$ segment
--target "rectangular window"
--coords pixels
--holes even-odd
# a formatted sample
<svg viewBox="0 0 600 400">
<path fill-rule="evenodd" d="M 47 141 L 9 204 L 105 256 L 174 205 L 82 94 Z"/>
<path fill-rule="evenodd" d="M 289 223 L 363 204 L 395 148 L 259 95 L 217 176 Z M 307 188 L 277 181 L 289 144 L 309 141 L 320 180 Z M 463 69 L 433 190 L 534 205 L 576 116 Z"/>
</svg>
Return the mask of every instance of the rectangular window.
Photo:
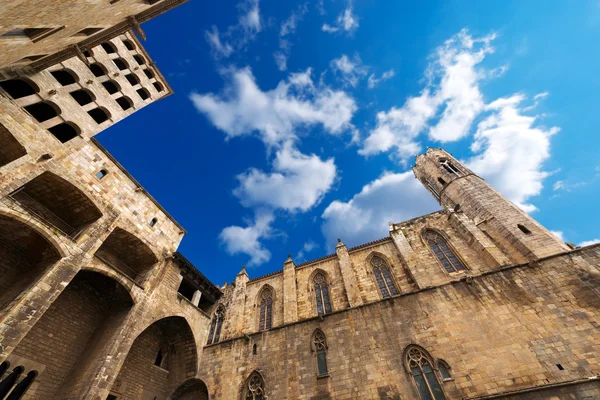
<svg viewBox="0 0 600 400">
<path fill-rule="evenodd" d="M 317 353 L 317 360 L 318 372 L 318 376 L 324 376 L 328 374 L 327 364 L 326 357 L 326 352 L 324 351 L 320 351 L 318 352 Z"/>
</svg>

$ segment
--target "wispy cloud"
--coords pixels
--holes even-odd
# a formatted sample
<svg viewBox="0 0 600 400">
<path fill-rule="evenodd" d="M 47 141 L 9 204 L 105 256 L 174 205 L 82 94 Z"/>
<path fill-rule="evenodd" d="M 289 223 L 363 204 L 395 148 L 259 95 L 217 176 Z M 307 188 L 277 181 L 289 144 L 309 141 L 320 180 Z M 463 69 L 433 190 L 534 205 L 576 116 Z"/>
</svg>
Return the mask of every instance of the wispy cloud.
<svg viewBox="0 0 600 400">
<path fill-rule="evenodd" d="M 343 54 L 340 58 L 334 59 L 330 62 L 330 66 L 336 76 L 340 78 L 344 83 L 353 87 L 356 87 L 360 80 L 366 76 L 368 72 L 368 67 L 363 64 L 358 54 L 355 54 L 353 58 L 349 58 L 347 55 Z"/>
<path fill-rule="evenodd" d="M 301 5 L 281 24 L 279 36 L 279 50 L 273 53 L 274 58 L 279 70 L 283 71 L 287 70 L 287 61 L 291 53 L 291 41 L 286 37 L 295 33 L 298 25 L 308 10 L 307 3 Z"/>
<path fill-rule="evenodd" d="M 368 79 L 368 86 L 371 90 L 372 89 L 377 85 L 382 82 L 390 79 L 395 76 L 395 70 L 393 69 L 389 69 L 391 70 L 386 71 L 378 78 L 374 75 L 376 74 L 371 74 Z"/>
<path fill-rule="evenodd" d="M 334 24 L 328 24 L 326 23 L 322 25 L 322 31 L 330 33 L 342 32 L 353 33 L 359 26 L 358 18 L 353 12 L 353 5 L 350 1 L 347 7 L 337 18 Z"/>
<path fill-rule="evenodd" d="M 316 242 L 311 239 L 311 240 L 305 242 L 301 250 L 300 249 L 294 258 L 295 263 L 299 263 L 304 262 L 308 254 L 319 248 L 319 246 Z"/>
</svg>

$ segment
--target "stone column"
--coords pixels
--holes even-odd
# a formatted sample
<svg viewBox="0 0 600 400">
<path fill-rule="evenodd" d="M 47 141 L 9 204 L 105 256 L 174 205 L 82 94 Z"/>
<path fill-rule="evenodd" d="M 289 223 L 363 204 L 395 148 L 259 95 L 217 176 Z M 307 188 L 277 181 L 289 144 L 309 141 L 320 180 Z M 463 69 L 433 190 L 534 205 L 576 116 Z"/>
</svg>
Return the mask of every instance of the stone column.
<svg viewBox="0 0 600 400">
<path fill-rule="evenodd" d="M 348 299 L 349 305 L 351 307 L 357 306 L 363 304 L 363 303 L 356 276 L 347 248 L 339 238 L 336 248 L 336 253 L 338 260 L 344 285 Z"/>
<path fill-rule="evenodd" d="M 231 332 L 231 336 L 237 336 L 246 333 L 247 327 L 248 326 L 246 313 L 246 285 L 249 280 L 245 265 L 242 269 L 236 276 L 230 305 L 227 311 L 227 317 L 230 322 Z M 252 310 L 249 310 L 250 318 L 251 318 L 253 314 Z M 249 331 L 254 331 L 256 327 L 252 326 Z"/>
<path fill-rule="evenodd" d="M 197 308 L 201 299 L 202 293 L 198 290 L 196 290 L 193 295 L 191 302 L 192 302 Z"/>
<path fill-rule="evenodd" d="M 397 229 L 395 225 L 392 222 L 390 225 L 390 236 L 393 240 L 394 244 L 400 255 L 406 264 L 406 272 L 418 289 L 422 287 L 419 283 L 418 278 L 414 275 L 418 273 L 415 253 L 408 240 L 404 234 L 401 229 Z"/>
<path fill-rule="evenodd" d="M 284 264 L 283 273 L 284 282 L 283 283 L 283 296 L 284 318 L 284 324 L 294 322 L 298 320 L 297 299 L 295 265 L 290 254 Z"/>
</svg>

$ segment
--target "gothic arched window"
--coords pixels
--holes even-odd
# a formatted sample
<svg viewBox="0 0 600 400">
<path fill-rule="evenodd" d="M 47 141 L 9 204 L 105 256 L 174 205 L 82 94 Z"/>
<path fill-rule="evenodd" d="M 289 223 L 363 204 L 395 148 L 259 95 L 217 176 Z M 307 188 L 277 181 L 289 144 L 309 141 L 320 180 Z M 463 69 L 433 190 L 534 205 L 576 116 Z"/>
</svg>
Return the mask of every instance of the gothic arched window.
<svg viewBox="0 0 600 400">
<path fill-rule="evenodd" d="M 423 235 L 435 256 L 442 265 L 447 273 L 452 273 L 461 272 L 466 269 L 461 260 L 457 257 L 441 234 L 435 231 L 427 230 Z"/>
<path fill-rule="evenodd" d="M 246 383 L 244 389 L 243 400 L 265 400 L 265 387 L 263 377 L 256 371 L 251 374 Z"/>
<path fill-rule="evenodd" d="M 318 315 L 322 315 L 324 314 L 331 313 L 332 311 L 328 287 L 325 276 L 323 273 L 320 272 L 315 275 L 314 280 L 314 284 L 316 299 L 316 303 Z"/>
<path fill-rule="evenodd" d="M 443 382 L 447 381 L 452 380 L 452 377 L 450 373 L 450 366 L 444 360 L 438 359 L 437 362 L 437 367 Z"/>
<path fill-rule="evenodd" d="M 391 272 L 387 264 L 381 257 L 377 256 L 372 256 L 371 263 L 377 284 L 383 298 L 388 298 L 395 295 L 399 294 L 391 274 Z"/>
<path fill-rule="evenodd" d="M 405 351 L 406 356 L 405 360 L 406 366 L 411 376 L 421 400 L 444 400 L 445 397 L 434 371 L 432 362 L 430 358 L 423 349 L 415 346 Z"/>
<path fill-rule="evenodd" d="M 210 328 L 208 341 L 207 344 L 218 343 L 220 339 L 220 335 L 224 318 L 225 309 L 221 304 L 217 309 L 213 317 Z"/>
<path fill-rule="evenodd" d="M 459 175 L 460 174 L 460 170 L 451 162 L 446 159 L 440 159 L 440 163 L 442 166 L 448 173 L 453 174 Z"/>
<path fill-rule="evenodd" d="M 271 288 L 267 288 L 262 291 L 261 296 L 260 304 L 259 325 L 259 330 L 261 331 L 270 329 L 272 326 L 272 310 L 273 296 Z"/>
<path fill-rule="evenodd" d="M 327 357 L 327 352 L 328 348 L 326 338 L 324 333 L 318 328 L 314 333 L 312 339 L 312 348 L 316 355 L 317 373 L 317 377 L 322 377 L 328 375 Z"/>
</svg>

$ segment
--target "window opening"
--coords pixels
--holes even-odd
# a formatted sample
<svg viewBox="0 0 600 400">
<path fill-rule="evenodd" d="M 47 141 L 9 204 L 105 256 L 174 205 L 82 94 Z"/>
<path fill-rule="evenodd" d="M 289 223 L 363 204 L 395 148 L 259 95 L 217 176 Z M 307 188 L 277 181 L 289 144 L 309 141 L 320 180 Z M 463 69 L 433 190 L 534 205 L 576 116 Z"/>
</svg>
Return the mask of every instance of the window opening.
<svg viewBox="0 0 600 400">
<path fill-rule="evenodd" d="M 55 108 L 47 102 L 40 102 L 25 107 L 23 108 L 27 111 L 40 123 L 51 119 L 59 115 L 59 114 Z"/>
<path fill-rule="evenodd" d="M 524 234 L 529 235 L 532 233 L 528 228 L 523 225 L 519 224 L 517 225 L 518 227 Z"/>
<path fill-rule="evenodd" d="M 371 264 L 374 272 L 376 281 L 382 296 L 385 299 L 399 294 L 393 279 L 391 273 L 390 269 L 385 261 L 381 257 L 377 256 L 373 256 L 371 260 Z"/>
<path fill-rule="evenodd" d="M 75 74 L 71 72 L 64 69 L 62 70 L 52 71 L 51 74 L 56 80 L 58 82 L 63 86 L 66 86 L 77 82 L 78 78 Z"/>
<path fill-rule="evenodd" d="M 313 336 L 313 347 L 316 354 L 317 368 L 317 376 L 319 377 L 328 376 L 327 357 L 327 345 L 326 338 L 323 332 L 319 330 L 316 330 Z"/>
<path fill-rule="evenodd" d="M 93 52 L 90 48 L 90 50 L 87 50 L 83 51 L 84 56 L 87 58 L 88 58 L 93 56 Z"/>
<path fill-rule="evenodd" d="M 252 349 L 253 355 L 257 355 L 257 344 L 253 344 L 253 351 Z"/>
<path fill-rule="evenodd" d="M 414 347 L 409 350 L 406 356 L 406 363 L 421 400 L 444 400 L 445 398 L 443 392 L 433 369 L 431 361 L 426 355 L 425 353 L 418 348 Z"/>
<path fill-rule="evenodd" d="M 196 287 L 191 284 L 188 280 L 184 278 L 181 282 L 178 289 L 178 292 L 191 302 L 194 294 L 196 290 Z"/>
<path fill-rule="evenodd" d="M 142 56 L 138 55 L 134 55 L 133 57 L 136 61 L 138 65 L 141 65 L 145 64 L 145 60 Z"/>
<path fill-rule="evenodd" d="M 90 27 L 83 29 L 78 32 L 72 36 L 90 36 L 98 32 L 103 30 L 105 28 L 99 27 Z"/>
<path fill-rule="evenodd" d="M 116 58 L 118 59 L 114 59 L 113 62 L 117 67 L 120 70 L 125 70 L 129 68 L 129 67 L 125 61 L 121 58 Z"/>
<path fill-rule="evenodd" d="M 70 94 L 77 102 L 80 106 L 83 106 L 93 102 L 95 100 L 94 99 L 89 91 L 84 89 L 80 89 L 72 92 L 70 92 Z"/>
<path fill-rule="evenodd" d="M 328 287 L 324 274 L 319 272 L 315 275 L 314 280 L 314 284 L 316 299 L 316 303 L 318 315 L 322 315 L 324 314 L 331 313 L 332 311 Z"/>
<path fill-rule="evenodd" d="M 264 382 L 260 374 L 253 372 L 247 381 L 245 389 L 244 400 L 265 400 L 265 393 Z"/>
<path fill-rule="evenodd" d="M 63 143 L 65 143 L 78 136 L 80 132 L 78 127 L 74 124 L 69 122 L 65 122 L 58 125 L 52 127 L 48 129 L 57 139 Z"/>
<path fill-rule="evenodd" d="M 262 331 L 270 329 L 272 326 L 272 302 L 273 302 L 271 289 L 267 288 L 262 292 L 261 299 L 260 307 L 259 324 L 259 330 Z"/>
<path fill-rule="evenodd" d="M 151 70 L 147 68 L 143 70 L 144 74 L 146 75 L 148 79 L 151 79 L 155 77 L 154 72 Z"/>
<path fill-rule="evenodd" d="M 89 111 L 88 112 L 89 115 L 94 119 L 97 124 L 100 124 L 108 120 L 110 117 L 106 110 L 102 108 L 96 108 Z"/>
<path fill-rule="evenodd" d="M 159 82 L 154 82 L 152 83 L 155 88 L 158 92 L 162 92 L 164 89 L 163 85 Z"/>
<path fill-rule="evenodd" d="M 101 44 L 101 46 L 105 51 L 107 54 L 111 54 L 116 53 L 116 49 L 115 48 L 111 43 L 105 42 Z"/>
<path fill-rule="evenodd" d="M 128 50 L 130 50 L 130 51 L 135 49 L 135 47 L 134 45 L 130 40 L 126 39 L 127 40 L 123 40 L 123 43 Z"/>
<path fill-rule="evenodd" d="M 224 307 L 220 305 L 217 309 L 214 315 L 212 320 L 211 325 L 209 332 L 209 336 L 207 344 L 218 343 L 220 339 L 220 334 L 222 329 L 222 325 L 224 320 Z"/>
<path fill-rule="evenodd" d="M 117 93 L 120 89 L 118 85 L 115 81 L 111 80 L 103 82 L 102 83 L 102 84 L 104 88 L 109 94 L 113 94 Z"/>
<path fill-rule="evenodd" d="M 557 368 L 562 371 L 564 370 L 564 367 L 560 364 L 556 364 Z"/>
<path fill-rule="evenodd" d="M 435 231 L 427 230 L 424 234 L 424 238 L 435 256 L 445 269 L 447 273 L 452 273 L 461 272 L 466 269 L 462 262 L 455 254 L 441 234 Z"/>
<path fill-rule="evenodd" d="M 443 178 L 439 177 L 438 178 L 438 182 L 443 186 L 447 185 L 446 184 L 446 182 Z"/>
<path fill-rule="evenodd" d="M 453 174 L 459 175 L 460 174 L 460 170 L 452 163 L 446 159 L 440 159 L 440 163 L 445 170 L 450 173 Z"/>
<path fill-rule="evenodd" d="M 13 99 L 17 99 L 31 95 L 36 94 L 38 91 L 37 87 L 32 86 L 29 82 L 21 79 L 14 79 L 0 82 L 0 87 L 6 91 Z"/>
<path fill-rule="evenodd" d="M 89 66 L 90 71 L 94 74 L 95 77 L 98 77 L 106 75 L 106 70 L 101 64 L 97 63 L 94 63 Z"/>
<path fill-rule="evenodd" d="M 154 365 L 157 366 L 162 367 L 163 357 L 163 352 L 160 348 L 155 359 Z"/>
<path fill-rule="evenodd" d="M 108 173 L 107 170 L 103 169 L 99 171 L 98 171 L 95 176 L 99 179 L 103 179 Z"/>
<path fill-rule="evenodd" d="M 442 378 L 442 381 L 447 381 L 452 380 L 452 377 L 449 371 L 451 369 L 450 368 L 446 362 L 442 360 L 438 360 L 438 369 Z"/>
<path fill-rule="evenodd" d="M 142 100 L 146 100 L 151 97 L 150 96 L 150 95 L 146 89 L 142 88 L 136 90 L 138 94 Z"/>
<path fill-rule="evenodd" d="M 132 107 L 132 103 L 130 99 L 128 97 L 124 96 L 119 98 L 115 100 L 124 111 L 129 109 Z"/>
<path fill-rule="evenodd" d="M 131 85 L 131 86 L 135 86 L 140 83 L 139 79 L 135 74 L 131 73 L 126 75 L 125 76 L 125 77 Z"/>
</svg>

